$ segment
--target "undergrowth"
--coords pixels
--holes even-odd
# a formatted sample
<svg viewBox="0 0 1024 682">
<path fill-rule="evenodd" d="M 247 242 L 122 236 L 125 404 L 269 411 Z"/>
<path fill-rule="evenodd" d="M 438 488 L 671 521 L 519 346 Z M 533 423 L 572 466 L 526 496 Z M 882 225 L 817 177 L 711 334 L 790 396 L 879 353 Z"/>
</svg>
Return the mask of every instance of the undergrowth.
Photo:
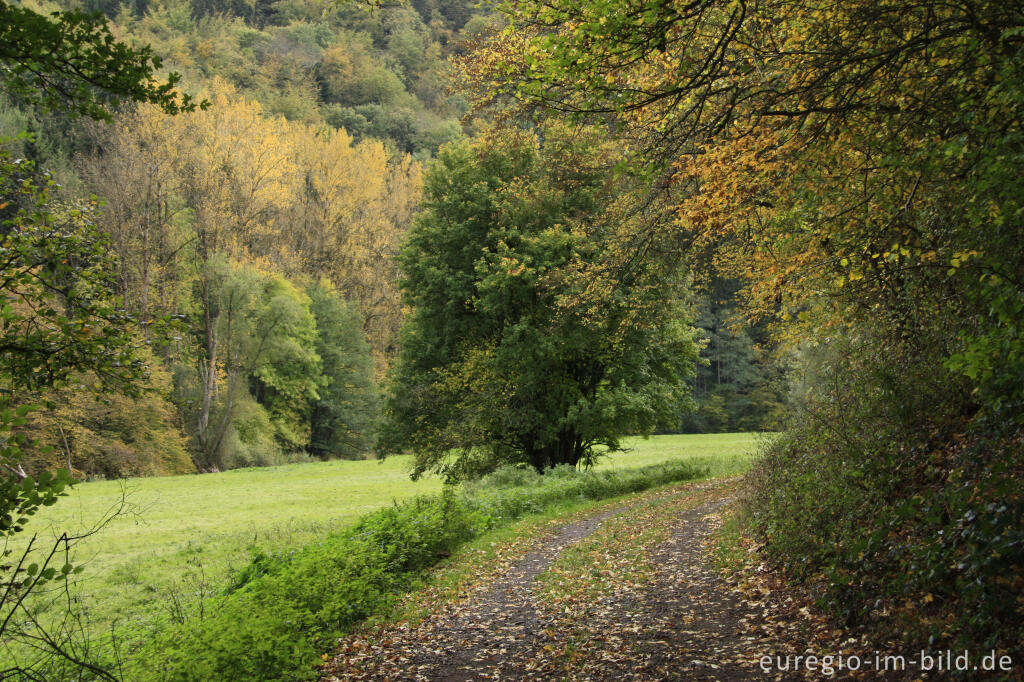
<svg viewBox="0 0 1024 682">
<path fill-rule="evenodd" d="M 920 648 L 986 651 L 993 649 L 1020 657 L 1024 651 L 1024 529 L 1024 433 L 1007 422 L 997 425 L 977 419 L 950 428 L 907 432 L 877 428 L 882 420 L 872 420 L 875 432 L 858 431 L 855 438 L 807 423 L 768 447 L 764 458 L 749 477 L 754 483 L 752 526 L 767 555 L 792 577 L 821 593 L 821 603 L 845 624 L 870 626 L 880 634 Z"/>
<path fill-rule="evenodd" d="M 503 470 L 459 493 L 450 489 L 437 496 L 417 498 L 364 516 L 356 525 L 325 537 L 322 541 L 290 554 L 257 553 L 249 565 L 203 610 L 206 616 L 157 632 L 145 647 L 131 655 L 124 677 L 135 680 L 313 679 L 322 653 L 329 650 L 337 637 L 372 616 L 385 614 L 424 571 L 464 543 L 492 529 L 569 500 L 598 500 L 703 476 L 706 472 L 684 461 L 630 470 L 578 472 L 559 470 L 540 478 Z"/>
</svg>

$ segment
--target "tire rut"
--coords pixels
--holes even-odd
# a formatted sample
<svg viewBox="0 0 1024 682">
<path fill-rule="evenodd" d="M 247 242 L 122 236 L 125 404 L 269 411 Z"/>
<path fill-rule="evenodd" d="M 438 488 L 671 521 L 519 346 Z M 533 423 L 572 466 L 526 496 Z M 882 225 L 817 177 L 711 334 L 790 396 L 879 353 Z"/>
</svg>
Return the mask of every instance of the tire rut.
<svg viewBox="0 0 1024 682">
<path fill-rule="evenodd" d="M 532 590 L 535 578 L 549 567 L 565 548 L 582 540 L 598 529 L 604 521 L 629 509 L 631 504 L 603 512 L 563 526 L 537 548 L 525 555 L 495 577 L 490 590 L 458 609 L 450 608 L 434 614 L 410 632 L 396 638 L 390 648 L 388 656 L 358 670 L 336 668 L 325 680 L 425 680 L 448 682 L 475 679 L 505 679 L 518 677 L 516 670 L 519 661 L 540 644 L 541 633 L 557 622 L 557 616 L 540 608 Z"/>
</svg>

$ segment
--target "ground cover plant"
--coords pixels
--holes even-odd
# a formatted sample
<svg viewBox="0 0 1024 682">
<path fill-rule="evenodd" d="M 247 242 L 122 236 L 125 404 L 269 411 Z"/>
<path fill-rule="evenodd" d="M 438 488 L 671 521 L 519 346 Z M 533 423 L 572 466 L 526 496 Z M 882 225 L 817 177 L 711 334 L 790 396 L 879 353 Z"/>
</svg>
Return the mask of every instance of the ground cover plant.
<svg viewBox="0 0 1024 682">
<path fill-rule="evenodd" d="M 372 615 L 387 612 L 420 573 L 464 542 L 521 517 L 573 499 L 598 500 L 706 475 L 708 470 L 699 468 L 684 459 L 636 469 L 592 471 L 558 470 L 538 481 L 498 480 L 506 485 L 485 484 L 463 495 L 447 488 L 440 496 L 421 497 L 369 514 L 351 528 L 329 535 L 295 553 L 258 554 L 222 596 L 213 598 L 207 609 L 209 615 L 163 631 L 131 658 L 128 675 L 134 679 L 206 680 L 211 679 L 288 679 L 313 677 L 319 656 L 338 635 Z"/>
<path fill-rule="evenodd" d="M 80 576 L 77 593 L 88 606 L 86 615 L 99 641 L 113 621 L 121 625 L 128 641 L 166 623 L 194 617 L 202 599 L 218 592 L 258 547 L 265 555 L 285 553 L 317 541 L 324 534 L 355 522 L 363 514 L 411 497 L 436 493 L 442 488 L 438 478 L 427 477 L 415 482 L 408 479 L 409 457 L 397 456 L 381 461 L 332 461 L 246 469 L 206 475 L 128 479 L 123 487 L 138 514 L 115 519 L 103 532 L 82 542 L 78 553 L 88 570 Z M 625 439 L 629 452 L 612 454 L 598 461 L 596 470 L 617 472 L 681 458 L 718 476 L 741 472 L 748 467 L 760 437 L 754 434 L 660 435 L 647 439 Z M 60 504 L 43 510 L 34 523 L 49 524 L 55 529 L 73 529 L 96 519 L 121 497 L 122 483 L 113 480 L 78 484 Z"/>
</svg>

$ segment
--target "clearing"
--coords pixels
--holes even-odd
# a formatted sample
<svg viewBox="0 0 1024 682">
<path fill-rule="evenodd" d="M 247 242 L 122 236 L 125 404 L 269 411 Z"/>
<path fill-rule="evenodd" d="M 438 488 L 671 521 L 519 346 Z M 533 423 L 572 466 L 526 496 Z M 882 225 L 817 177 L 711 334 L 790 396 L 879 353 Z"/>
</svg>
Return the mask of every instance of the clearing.
<svg viewBox="0 0 1024 682">
<path fill-rule="evenodd" d="M 285 552 L 315 541 L 321 535 L 354 522 L 359 516 L 396 501 L 441 490 L 437 477 L 409 480 L 410 457 L 390 457 L 385 460 L 333 461 L 236 470 L 213 474 L 89 482 L 77 485 L 68 497 L 41 512 L 31 525 L 44 540 L 51 534 L 88 527 L 120 500 L 123 490 L 136 513 L 122 516 L 78 546 L 77 561 L 87 565 L 77 589 L 90 609 L 89 620 L 95 629 L 105 632 L 115 620 L 145 628 L 155 619 L 175 618 L 177 611 L 197 602 L 197 598 L 220 590 L 232 571 L 248 562 L 254 548 Z M 710 467 L 714 476 L 746 471 L 758 441 L 758 434 L 660 435 L 647 439 L 630 439 L 631 452 L 606 457 L 599 468 L 632 468 L 677 458 L 693 460 Z"/>
</svg>

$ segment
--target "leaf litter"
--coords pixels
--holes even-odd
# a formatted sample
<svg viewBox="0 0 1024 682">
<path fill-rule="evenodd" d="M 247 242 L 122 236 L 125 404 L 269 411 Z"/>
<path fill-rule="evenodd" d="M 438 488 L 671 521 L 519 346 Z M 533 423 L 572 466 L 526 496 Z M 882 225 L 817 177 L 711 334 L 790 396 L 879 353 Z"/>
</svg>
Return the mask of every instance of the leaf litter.
<svg viewBox="0 0 1024 682">
<path fill-rule="evenodd" d="M 625 505 L 611 502 L 561 523 L 553 522 L 528 527 L 523 535 L 470 558 L 473 576 L 451 587 L 429 586 L 411 597 L 404 621 L 374 624 L 343 639 L 321 671 L 324 680 L 439 680 L 722 680 L 877 679 L 874 670 L 839 670 L 827 677 L 818 669 L 761 670 L 759 662 L 763 656 L 859 655 L 876 650 L 866 638 L 836 627 L 814 609 L 811 596 L 789 586 L 757 559 L 756 548 L 750 548 L 746 570 L 722 571 L 712 558 L 715 533 L 742 484 L 738 478 L 678 485 L 641 495 Z M 914 679 L 909 670 L 903 675 L 888 674 L 887 679 Z"/>
</svg>

